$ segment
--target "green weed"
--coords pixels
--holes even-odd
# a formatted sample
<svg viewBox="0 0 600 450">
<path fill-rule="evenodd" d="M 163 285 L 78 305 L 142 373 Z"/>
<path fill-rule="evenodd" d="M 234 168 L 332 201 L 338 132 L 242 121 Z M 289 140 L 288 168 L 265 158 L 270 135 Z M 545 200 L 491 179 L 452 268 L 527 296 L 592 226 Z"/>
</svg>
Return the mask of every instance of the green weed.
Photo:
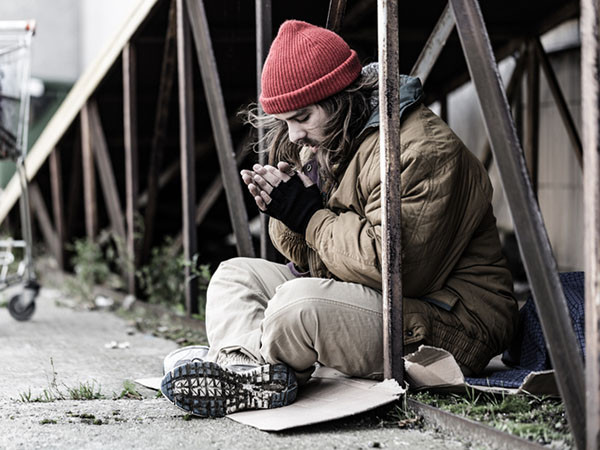
<svg viewBox="0 0 600 450">
<path fill-rule="evenodd" d="M 421 402 L 428 404 L 449 412 L 476 420 L 517 436 L 543 444 L 548 444 L 552 442 L 559 442 L 567 448 L 573 445 L 566 418 L 563 404 L 560 400 L 543 396 L 492 394 L 473 390 L 469 387 L 464 395 L 450 394 L 437 394 L 426 392 L 417 393 L 412 397 Z"/>
<path fill-rule="evenodd" d="M 129 399 L 142 400 L 143 398 L 142 394 L 137 391 L 135 383 L 130 380 L 125 380 L 123 383 L 123 388 L 120 394 L 113 397 L 115 399 Z"/>
<path fill-rule="evenodd" d="M 37 402 L 53 402 L 59 400 L 94 400 L 104 398 L 99 385 L 97 387 L 95 381 L 79 383 L 76 387 L 71 387 L 64 384 L 59 384 L 58 379 L 58 374 L 55 368 L 53 358 L 50 358 L 51 372 L 51 377 L 47 379 L 48 385 L 41 393 L 36 396 L 32 395 L 31 388 L 27 391 L 19 394 L 19 401 L 24 403 Z"/>
<path fill-rule="evenodd" d="M 56 424 L 57 422 L 56 420 L 52 419 L 45 418 L 40 421 L 40 424 L 44 425 L 45 424 Z"/>
<path fill-rule="evenodd" d="M 72 387 L 64 386 L 67 390 L 68 396 L 71 400 L 93 400 L 105 398 L 101 392 L 100 385 L 96 386 L 96 382 L 94 381 L 81 383 L 77 387 Z"/>
<path fill-rule="evenodd" d="M 149 263 L 136 273 L 142 290 L 149 303 L 160 304 L 182 310 L 185 300 L 185 286 L 193 278 L 198 279 L 200 311 L 199 318 L 204 319 L 205 292 L 210 278 L 209 266 L 199 264 L 198 255 L 194 255 L 191 261 L 186 260 L 182 254 L 173 254 L 173 239 L 167 238 L 162 246 L 153 248 Z M 186 279 L 185 274 L 186 267 L 190 269 L 190 278 Z"/>
</svg>

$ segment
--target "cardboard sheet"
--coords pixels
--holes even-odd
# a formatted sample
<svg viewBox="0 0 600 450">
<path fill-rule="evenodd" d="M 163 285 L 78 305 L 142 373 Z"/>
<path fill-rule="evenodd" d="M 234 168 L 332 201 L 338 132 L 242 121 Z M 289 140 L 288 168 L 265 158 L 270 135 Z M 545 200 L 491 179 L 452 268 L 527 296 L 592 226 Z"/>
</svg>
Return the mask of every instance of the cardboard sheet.
<svg viewBox="0 0 600 450">
<path fill-rule="evenodd" d="M 533 372 L 526 376 L 519 388 L 507 388 L 492 386 L 486 386 L 471 384 L 466 381 L 454 357 L 448 352 L 442 349 L 428 346 L 421 346 L 417 351 L 405 357 L 405 364 L 407 380 L 410 388 L 418 390 L 427 388 L 438 390 L 460 392 L 467 387 L 482 391 L 494 393 L 517 394 L 526 393 L 538 395 L 545 395 L 558 396 L 558 390 L 555 380 L 553 370 Z M 501 366 L 496 365 L 492 370 L 502 370 Z"/>
<path fill-rule="evenodd" d="M 405 392 L 394 379 L 381 382 L 347 377 L 339 372 L 328 368 L 320 367 L 314 373 L 310 381 L 299 389 L 298 397 L 294 403 L 286 407 L 274 409 L 244 411 L 228 415 L 227 417 L 238 422 L 266 431 L 280 431 L 292 428 L 314 424 L 350 416 L 370 410 L 397 400 Z M 144 386 L 156 390 L 160 389 L 161 378 L 145 378 L 134 381 Z"/>
</svg>

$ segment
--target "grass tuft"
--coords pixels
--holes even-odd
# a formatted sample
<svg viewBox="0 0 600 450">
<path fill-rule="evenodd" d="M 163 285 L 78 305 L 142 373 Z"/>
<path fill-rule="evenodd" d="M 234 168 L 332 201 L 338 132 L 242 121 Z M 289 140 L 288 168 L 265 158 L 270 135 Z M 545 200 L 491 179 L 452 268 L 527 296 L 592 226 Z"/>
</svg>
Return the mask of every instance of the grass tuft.
<svg viewBox="0 0 600 450">
<path fill-rule="evenodd" d="M 96 382 L 94 381 L 81 383 L 75 387 L 71 387 L 65 386 L 67 390 L 68 396 L 71 400 L 93 400 L 105 398 L 101 392 L 100 385 L 96 386 Z"/>
<path fill-rule="evenodd" d="M 143 398 L 142 394 L 138 390 L 137 392 L 136 386 L 134 382 L 130 380 L 125 380 L 123 383 L 123 388 L 120 394 L 118 395 L 115 394 L 113 397 L 115 399 L 129 399 L 142 400 Z"/>
<path fill-rule="evenodd" d="M 493 394 L 467 389 L 466 395 L 448 394 L 437 394 L 426 392 L 417 393 L 412 397 L 417 401 L 434 406 L 446 411 L 485 423 L 500 430 L 544 445 L 554 443 L 560 443 L 562 448 L 570 448 L 574 446 L 567 422 L 563 403 L 558 399 L 542 396 Z"/>
</svg>

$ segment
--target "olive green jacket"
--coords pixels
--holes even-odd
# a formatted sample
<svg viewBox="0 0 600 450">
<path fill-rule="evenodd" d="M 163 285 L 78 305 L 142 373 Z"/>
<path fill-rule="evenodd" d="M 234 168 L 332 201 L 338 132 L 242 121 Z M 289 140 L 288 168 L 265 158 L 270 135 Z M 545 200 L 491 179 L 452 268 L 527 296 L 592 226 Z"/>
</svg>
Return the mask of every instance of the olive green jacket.
<svg viewBox="0 0 600 450">
<path fill-rule="evenodd" d="M 485 329 L 490 346 L 500 351 L 509 344 L 517 319 L 517 306 L 512 294 L 512 280 L 503 256 L 491 204 L 492 188 L 486 171 L 479 161 L 441 119 L 420 103 L 420 94 L 404 104 L 400 133 L 401 143 L 402 236 L 402 287 L 404 296 L 424 300 L 450 312 L 459 300 L 473 317 L 461 319 L 479 322 L 476 329 Z M 311 276 L 333 278 L 344 281 L 358 283 L 380 290 L 382 285 L 380 151 L 377 113 L 359 137 L 362 141 L 337 186 L 329 195 L 325 207 L 314 214 L 308 225 L 305 238 L 295 233 L 273 218 L 270 222 L 270 235 L 275 247 L 298 267 L 309 269 Z"/>
</svg>

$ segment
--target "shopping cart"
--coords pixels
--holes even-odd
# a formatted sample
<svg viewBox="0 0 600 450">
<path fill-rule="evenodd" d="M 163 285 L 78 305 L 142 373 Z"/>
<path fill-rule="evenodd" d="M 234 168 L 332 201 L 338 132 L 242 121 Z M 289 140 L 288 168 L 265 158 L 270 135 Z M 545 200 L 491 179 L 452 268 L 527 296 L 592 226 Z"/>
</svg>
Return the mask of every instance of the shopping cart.
<svg viewBox="0 0 600 450">
<path fill-rule="evenodd" d="M 5 239 L 0 241 L 0 290 L 19 284 L 21 288 L 19 293 L 12 296 L 8 305 L 11 316 L 18 320 L 28 320 L 35 311 L 35 300 L 39 291 L 33 267 L 31 222 L 25 165 L 29 116 L 29 91 L 31 42 L 35 28 L 35 21 L 0 21 L 0 160 L 13 160 L 16 164 L 16 169 L 21 187 L 20 209 L 22 240 Z M 22 261 L 16 262 L 15 251 L 22 252 Z"/>
</svg>

